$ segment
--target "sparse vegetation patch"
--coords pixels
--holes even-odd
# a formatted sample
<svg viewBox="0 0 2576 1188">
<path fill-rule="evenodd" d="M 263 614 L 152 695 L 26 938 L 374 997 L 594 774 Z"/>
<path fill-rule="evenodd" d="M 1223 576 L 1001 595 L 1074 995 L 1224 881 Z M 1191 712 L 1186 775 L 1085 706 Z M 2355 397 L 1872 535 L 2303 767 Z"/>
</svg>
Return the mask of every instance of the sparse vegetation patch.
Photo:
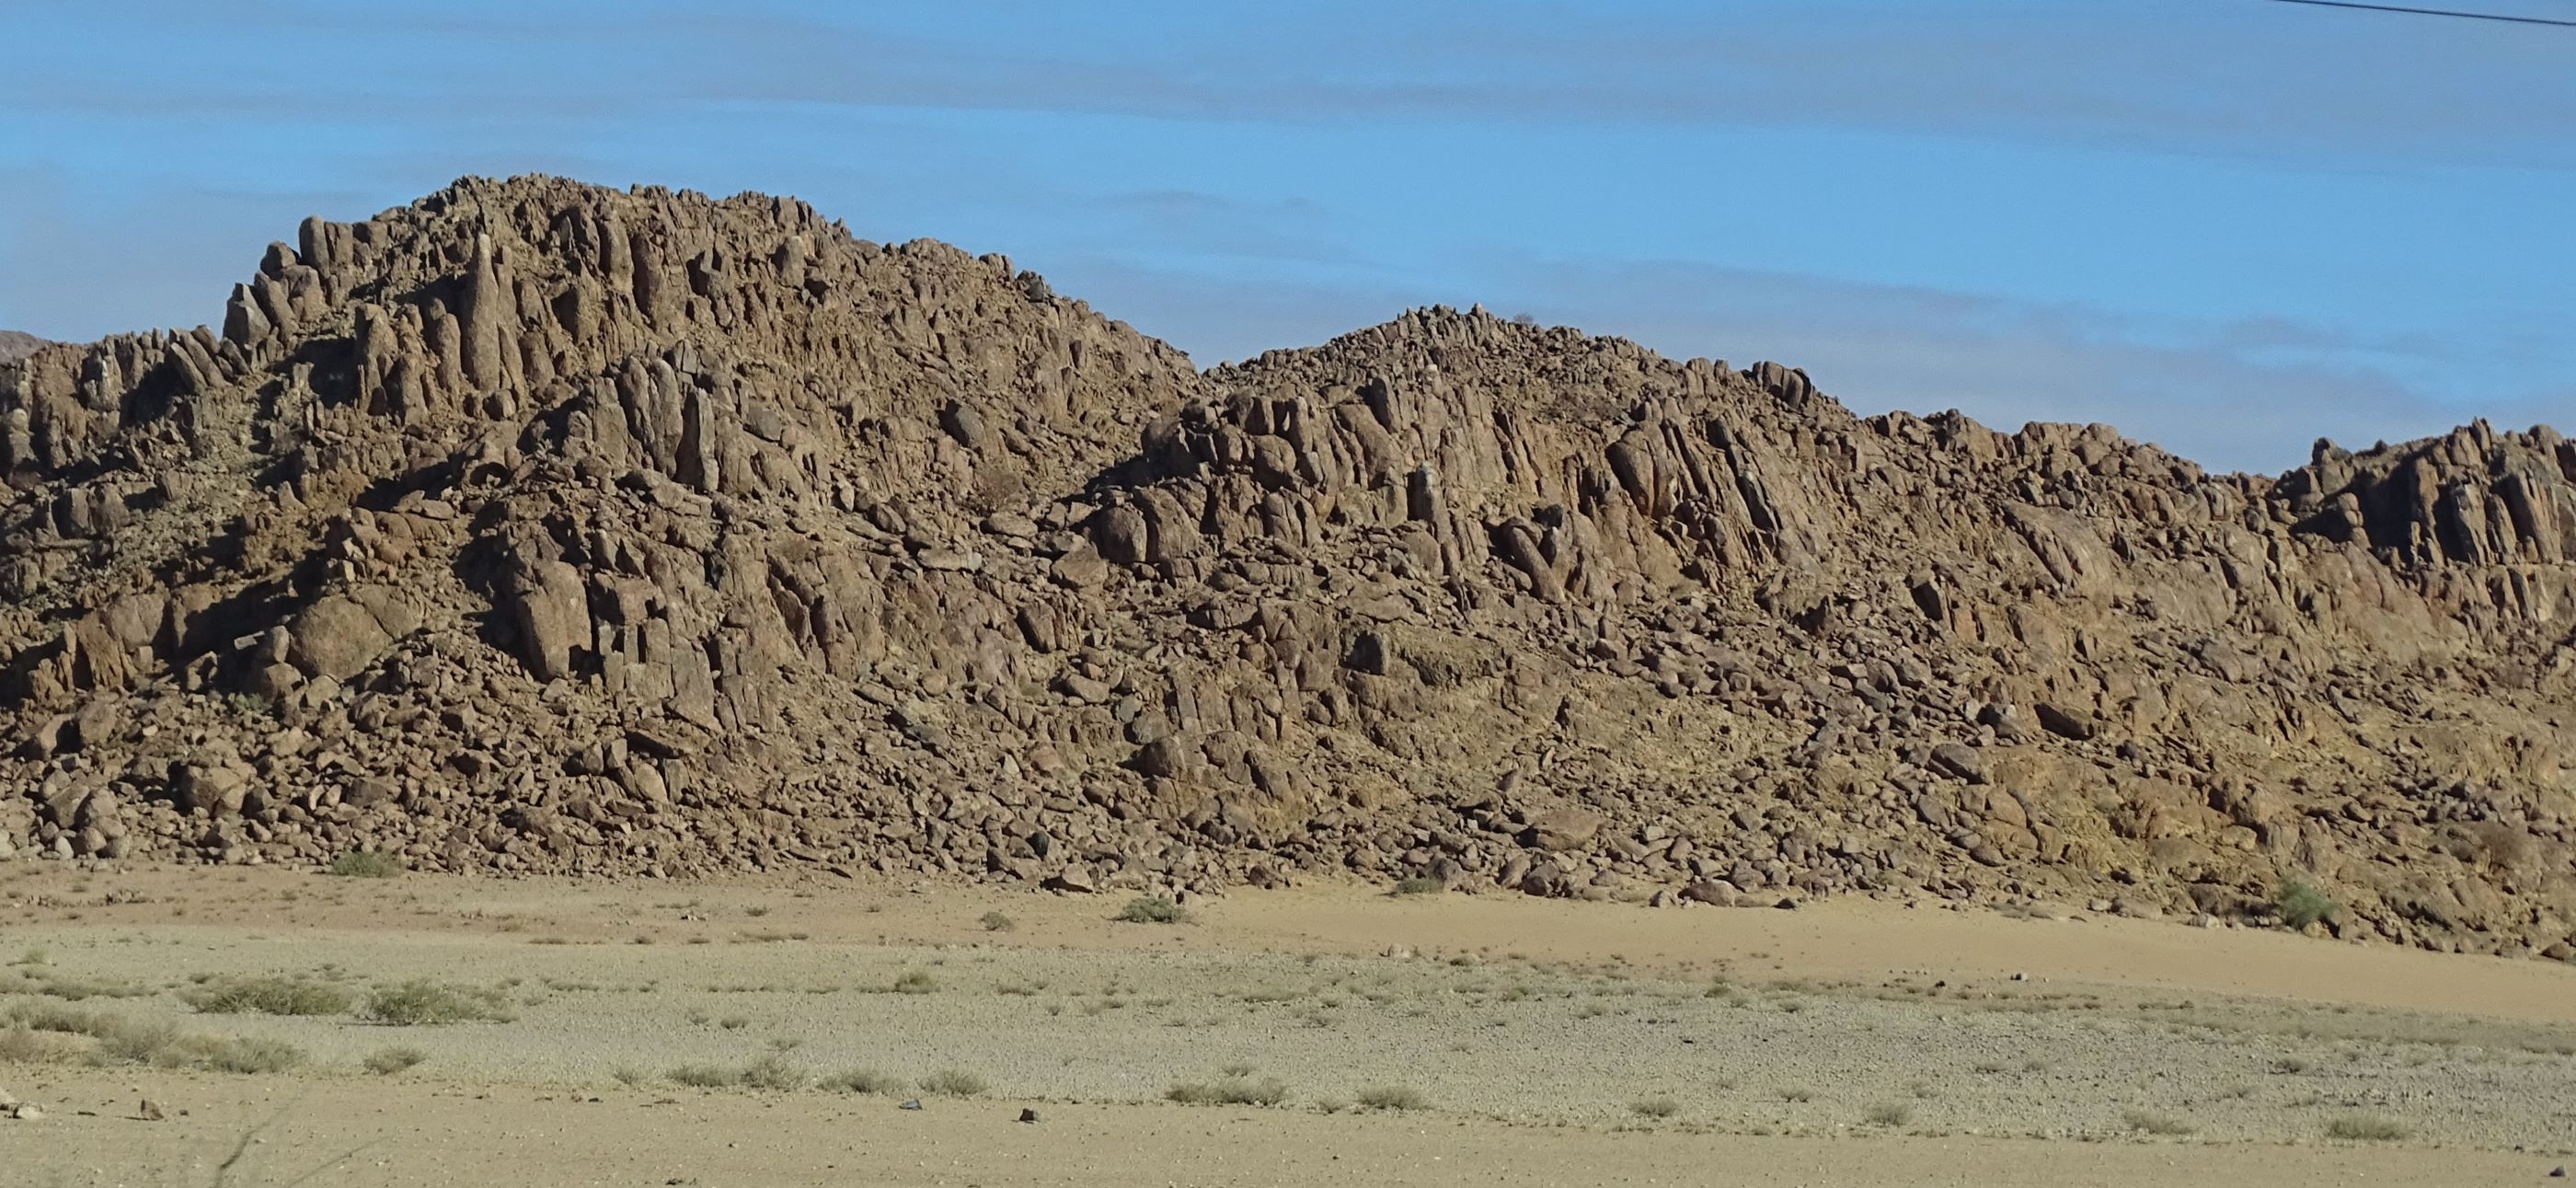
<svg viewBox="0 0 2576 1188">
<path fill-rule="evenodd" d="M 1276 1078 L 1253 1079 L 1242 1075 L 1231 1075 L 1212 1082 L 1176 1084 L 1166 1091 L 1166 1100 L 1189 1105 L 1243 1105 L 1276 1106 L 1286 1101 L 1290 1095 L 1284 1082 Z"/>
<path fill-rule="evenodd" d="M 938 1071 L 922 1079 L 919 1086 L 923 1092 L 941 1096 L 968 1097 L 983 1095 L 989 1087 L 981 1076 L 963 1070 L 951 1068 Z"/>
<path fill-rule="evenodd" d="M 1364 1108 L 1388 1111 L 1407 1111 L 1427 1108 L 1427 1099 L 1422 1092 L 1409 1086 L 1381 1086 L 1364 1090 L 1357 1095 L 1357 1103 Z"/>
<path fill-rule="evenodd" d="M 398 985 L 378 988 L 368 996 L 362 1014 L 371 1021 L 396 1026 L 441 1025 L 478 1021 L 509 1022 L 513 1017 L 505 994 L 498 989 L 457 987 L 424 979 L 416 979 Z"/>
<path fill-rule="evenodd" d="M 1136 923 L 1175 924 L 1187 919 L 1186 911 L 1167 896 L 1137 896 L 1130 900 L 1114 918 L 1118 922 Z"/>
<path fill-rule="evenodd" d="M 355 994 L 345 987 L 308 979 L 273 976 L 246 976 L 213 978 L 182 993 L 183 1000 L 199 1012 L 210 1014 L 256 1013 L 280 1016 L 321 1016 L 347 1014 L 355 1003 Z"/>
<path fill-rule="evenodd" d="M 358 850 L 344 853 L 336 857 L 327 869 L 329 873 L 336 876 L 362 878 L 391 878 L 403 869 L 393 856 L 371 851 Z"/>
<path fill-rule="evenodd" d="M 428 1059 L 428 1054 L 418 1047 L 385 1047 L 369 1055 L 364 1062 L 364 1067 L 379 1075 L 391 1075 L 405 1071 L 420 1064 Z"/>
<path fill-rule="evenodd" d="M 2275 900 L 2275 909 L 2282 923 L 2290 929 L 2303 931 L 2316 924 L 2334 922 L 2338 911 L 2337 905 L 2312 883 L 2302 878 L 2292 877 L 2283 881 Z"/>
</svg>

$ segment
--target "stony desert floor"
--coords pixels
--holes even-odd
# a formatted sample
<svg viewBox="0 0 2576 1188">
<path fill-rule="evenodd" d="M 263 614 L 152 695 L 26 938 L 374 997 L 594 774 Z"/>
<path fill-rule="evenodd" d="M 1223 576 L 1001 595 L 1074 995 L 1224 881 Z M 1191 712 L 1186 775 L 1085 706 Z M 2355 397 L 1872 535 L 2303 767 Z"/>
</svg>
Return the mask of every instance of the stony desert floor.
<svg viewBox="0 0 2576 1188">
<path fill-rule="evenodd" d="M 96 871 L 24 862 L 0 870 L 0 1086 L 42 1114 L 0 1123 L 0 1165 L 9 1184 L 1044 1185 L 1145 1184 L 2473 1184 L 2541 1182 L 2576 1151 L 2576 968 L 2091 915 L 2045 904 L 2012 914 L 1847 898 L 1798 909 L 1676 909 L 1324 886 L 1192 904 L 1183 923 L 1116 922 L 1126 898 L 791 880 L 705 884 L 351 878 L 269 869 Z"/>
</svg>

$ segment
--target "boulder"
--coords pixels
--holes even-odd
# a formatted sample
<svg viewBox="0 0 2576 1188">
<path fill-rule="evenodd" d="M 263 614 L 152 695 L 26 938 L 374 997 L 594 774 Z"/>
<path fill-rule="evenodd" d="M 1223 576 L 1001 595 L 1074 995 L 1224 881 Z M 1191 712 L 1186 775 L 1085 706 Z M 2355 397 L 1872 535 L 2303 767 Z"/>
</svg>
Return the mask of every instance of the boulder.
<svg viewBox="0 0 2576 1188">
<path fill-rule="evenodd" d="M 1530 843 L 1550 852 L 1567 852 L 1581 849 L 1589 845 L 1600 832 L 1604 824 L 1603 815 L 1587 809 L 1569 807 L 1550 810 L 1541 814 L 1533 821 L 1530 831 Z"/>
</svg>

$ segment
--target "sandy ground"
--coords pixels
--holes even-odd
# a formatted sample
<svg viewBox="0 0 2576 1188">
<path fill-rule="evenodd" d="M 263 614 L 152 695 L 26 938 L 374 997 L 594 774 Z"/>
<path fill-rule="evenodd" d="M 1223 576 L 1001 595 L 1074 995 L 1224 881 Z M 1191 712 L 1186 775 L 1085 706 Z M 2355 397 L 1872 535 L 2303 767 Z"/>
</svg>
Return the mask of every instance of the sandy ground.
<svg viewBox="0 0 2576 1188">
<path fill-rule="evenodd" d="M 2376 1147 L 2037 1142 L 2005 1139 L 1867 1136 L 1827 1139 L 1522 1127 L 1467 1119 L 1315 1114 L 1233 1107 L 1041 1106 L 1037 1124 L 1018 1125 L 1016 1103 L 940 1104 L 916 1113 L 825 1098 L 708 1093 L 676 1096 L 609 1090 L 578 1098 L 514 1088 L 477 1092 L 406 1083 L 311 1092 L 268 1078 L 239 1082 L 158 1074 L 114 1079 L 84 1073 L 69 1104 L 92 1113 L 53 1116 L 0 1137 L 38 1188 L 208 1183 L 241 1134 L 285 1113 L 244 1155 L 232 1183 L 281 1184 L 328 1164 L 315 1183 L 386 1185 L 1014 1185 L 1095 1188 L 1106 1185 L 1313 1188 L 1347 1185 L 1704 1185 L 1823 1186 L 1980 1185 L 2073 1188 L 2090 1185 L 2468 1185 L 2544 1183 L 2549 1161 L 2501 1153 Z M 131 1120 L 137 1092 L 207 1101 L 187 1118 L 156 1124 Z"/>
<path fill-rule="evenodd" d="M 1396 898 L 1355 886 L 1246 894 L 1195 906 L 1184 925 L 1113 923 L 1119 899 L 835 882 L 587 883 L 426 878 L 359 880 L 273 870 L 95 872 L 26 863 L 0 869 L 0 1010 L 45 1027 L 0 1084 L 49 1113 L 0 1125 L 11 1184 L 207 1184 L 242 1136 L 261 1126 L 226 1183 L 283 1183 L 356 1148 L 312 1183 L 717 1184 L 2539 1183 L 2576 1148 L 2576 968 L 2053 911 L 2031 918 L 1851 899 L 1792 910 L 1668 909 L 1453 895 Z M 200 1012 L 190 1002 L 214 987 L 281 977 L 368 994 L 420 977 L 488 995 L 507 1020 L 398 1028 L 346 1013 L 309 1017 Z M 303 1056 L 292 1071 L 238 1075 L 87 1060 L 103 1021 L 156 1034 L 280 1041 Z M 1268 1087 L 1279 1105 L 1181 1105 L 1163 1099 L 1184 1084 Z M 764 1069 L 773 1088 L 689 1088 L 673 1076 Z M 412 1049 L 417 1066 L 381 1076 L 363 1066 L 390 1049 Z M 919 1089 L 946 1073 L 980 1084 L 970 1097 Z M 1386 1090 L 1419 1097 L 1410 1111 L 1360 1107 Z M 883 1092 L 829 1086 L 854 1072 Z"/>
</svg>

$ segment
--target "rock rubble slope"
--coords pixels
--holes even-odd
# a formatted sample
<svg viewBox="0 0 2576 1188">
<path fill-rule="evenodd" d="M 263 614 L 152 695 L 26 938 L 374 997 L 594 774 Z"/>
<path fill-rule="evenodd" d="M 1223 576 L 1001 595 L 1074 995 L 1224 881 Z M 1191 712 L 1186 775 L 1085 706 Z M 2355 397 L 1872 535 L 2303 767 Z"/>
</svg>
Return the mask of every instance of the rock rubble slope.
<svg viewBox="0 0 2576 1188">
<path fill-rule="evenodd" d="M 2312 880 L 2341 906 L 2329 928 L 2437 947 L 2568 956 L 2576 924 L 2576 446 L 2546 428 L 2337 450 L 2277 479 L 2215 475 L 2097 425 L 1988 430 L 1959 415 L 1856 417 L 1785 366 L 1668 361 L 1630 343 L 1440 308 L 1210 372 L 994 256 L 858 240 L 799 201 L 477 178 L 357 224 L 307 220 L 227 300 L 221 327 L 47 347 L 3 368 L 0 848 L 66 858 L 315 862 L 367 848 L 416 868 L 689 876 L 747 869 L 933 871 L 1059 887 L 1204 890 L 1336 871 L 1551 894 L 1743 904 L 1854 890 L 2115 900 L 2125 909 L 2261 917 L 2287 880 Z"/>
</svg>

